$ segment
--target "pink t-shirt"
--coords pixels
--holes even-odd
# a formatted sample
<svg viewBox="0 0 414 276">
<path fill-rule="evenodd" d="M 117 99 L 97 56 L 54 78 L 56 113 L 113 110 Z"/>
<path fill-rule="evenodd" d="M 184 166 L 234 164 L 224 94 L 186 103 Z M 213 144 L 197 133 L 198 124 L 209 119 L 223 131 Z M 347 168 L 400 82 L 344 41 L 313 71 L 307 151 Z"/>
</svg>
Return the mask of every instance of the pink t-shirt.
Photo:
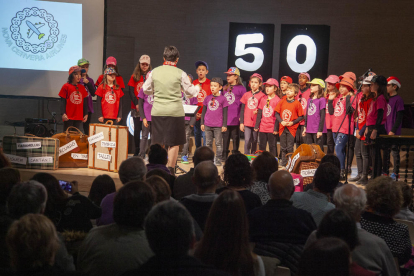
<svg viewBox="0 0 414 276">
<path fill-rule="evenodd" d="M 341 96 L 334 99 L 333 102 L 334 113 L 332 117 L 332 130 L 335 134 L 339 129 L 339 132 L 345 134 L 349 134 L 349 114 L 342 125 L 340 129 L 339 128 L 344 118 L 346 114 L 346 100 L 347 96 L 342 96 L 341 94 Z M 353 133 L 354 127 L 354 122 L 355 121 L 351 120 L 351 133 Z M 352 106 L 355 110 L 356 107 L 356 101 L 354 101 L 352 105 Z M 351 104 L 352 103 L 353 97 L 352 95 L 349 100 Z"/>
<path fill-rule="evenodd" d="M 332 126 L 333 120 L 334 115 L 330 115 L 329 112 L 328 107 L 328 103 L 329 101 L 327 96 L 326 98 L 326 112 L 325 119 L 326 125 L 326 129 L 328 129 L 332 130 Z"/>
<path fill-rule="evenodd" d="M 275 112 L 274 110 L 280 100 L 279 96 L 275 96 L 271 99 L 270 100 L 268 105 L 268 96 L 266 96 L 261 98 L 261 100 L 259 104 L 259 109 L 263 110 L 262 111 L 262 115 L 260 124 L 259 129 L 260 132 L 265 133 L 273 133 L 276 121 Z"/>
<path fill-rule="evenodd" d="M 297 99 L 301 103 L 303 111 L 303 113 L 306 117 L 306 115 L 308 100 L 310 96 L 310 88 L 309 88 L 303 92 L 298 93 L 298 95 L 294 98 Z M 302 120 L 299 125 L 305 125 L 305 120 Z"/>
<path fill-rule="evenodd" d="M 244 115 L 244 125 L 250 127 L 254 127 L 256 122 L 257 114 L 256 112 L 256 114 L 253 112 L 258 110 L 259 103 L 262 97 L 266 97 L 264 93 L 260 91 L 253 96 L 252 91 L 250 91 L 245 93 L 240 101 L 241 101 L 241 103 L 245 104 Z"/>
<path fill-rule="evenodd" d="M 386 121 L 387 117 L 387 103 L 385 98 L 383 95 L 379 95 L 376 100 L 371 101 L 370 107 L 369 107 L 367 115 L 366 124 L 367 126 L 371 126 L 376 124 L 377 116 L 378 116 L 378 112 L 379 108 L 384 110 L 383 118 L 380 125 L 384 125 Z"/>
</svg>

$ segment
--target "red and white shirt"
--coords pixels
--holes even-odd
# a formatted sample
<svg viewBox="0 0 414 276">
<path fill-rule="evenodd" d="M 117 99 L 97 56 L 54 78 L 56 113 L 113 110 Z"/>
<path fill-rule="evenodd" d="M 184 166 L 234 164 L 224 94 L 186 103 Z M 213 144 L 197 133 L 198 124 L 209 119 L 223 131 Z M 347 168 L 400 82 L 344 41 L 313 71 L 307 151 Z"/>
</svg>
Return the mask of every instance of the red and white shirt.
<svg viewBox="0 0 414 276">
<path fill-rule="evenodd" d="M 103 84 L 101 84 L 96 91 L 95 94 L 96 95 L 102 98 L 101 101 L 102 112 L 102 116 L 106 119 L 117 119 L 119 110 L 120 99 L 124 94 L 120 88 L 116 89 L 112 86 L 113 90 L 109 85 L 105 85 L 105 89 Z"/>
<path fill-rule="evenodd" d="M 76 86 L 72 84 L 65 83 L 62 87 L 59 93 L 59 97 L 66 99 L 66 114 L 69 120 L 83 120 L 84 115 L 83 112 L 83 106 L 84 98 L 88 97 L 88 93 L 84 87 L 84 86 L 78 83 Z"/>
</svg>

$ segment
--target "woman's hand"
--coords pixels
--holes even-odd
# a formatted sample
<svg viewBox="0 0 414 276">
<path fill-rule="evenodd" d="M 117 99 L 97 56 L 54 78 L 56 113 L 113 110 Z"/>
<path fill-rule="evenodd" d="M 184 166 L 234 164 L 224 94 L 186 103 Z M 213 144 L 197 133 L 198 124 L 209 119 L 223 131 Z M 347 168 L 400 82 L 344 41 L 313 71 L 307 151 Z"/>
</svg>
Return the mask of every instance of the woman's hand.
<svg viewBox="0 0 414 276">
<path fill-rule="evenodd" d="M 317 132 L 317 138 L 318 140 L 321 136 L 322 138 L 323 133 L 321 132 Z"/>
<path fill-rule="evenodd" d="M 104 121 L 104 117 L 99 117 L 98 120 L 99 122 L 103 123 Z"/>
<path fill-rule="evenodd" d="M 65 114 L 62 115 L 62 120 L 64 121 L 68 121 L 69 119 L 67 115 Z"/>
<path fill-rule="evenodd" d="M 122 118 L 117 117 L 119 118 L 117 118 L 117 123 L 119 123 L 120 122 Z"/>
<path fill-rule="evenodd" d="M 203 125 L 201 125 L 201 130 L 204 131 L 205 131 L 205 126 Z"/>
<path fill-rule="evenodd" d="M 222 132 L 226 132 L 227 131 L 227 127 L 222 127 Z"/>
<path fill-rule="evenodd" d="M 144 125 L 147 129 L 149 125 L 147 119 L 145 118 L 144 117 L 143 122 Z M 204 130 L 203 129 L 203 131 L 204 131 Z"/>
<path fill-rule="evenodd" d="M 302 133 L 302 136 L 305 137 L 306 135 L 306 129 L 305 127 Z"/>
<path fill-rule="evenodd" d="M 73 195 L 74 194 L 78 192 L 79 192 L 78 186 L 78 182 L 76 181 L 72 181 L 71 183 L 72 187 L 71 191 L 69 193 Z"/>
<path fill-rule="evenodd" d="M 245 127 L 244 124 L 240 124 L 240 129 L 243 133 L 245 131 Z"/>
<path fill-rule="evenodd" d="M 85 115 L 83 119 L 84 124 L 87 120 L 88 118 L 88 115 Z"/>
</svg>

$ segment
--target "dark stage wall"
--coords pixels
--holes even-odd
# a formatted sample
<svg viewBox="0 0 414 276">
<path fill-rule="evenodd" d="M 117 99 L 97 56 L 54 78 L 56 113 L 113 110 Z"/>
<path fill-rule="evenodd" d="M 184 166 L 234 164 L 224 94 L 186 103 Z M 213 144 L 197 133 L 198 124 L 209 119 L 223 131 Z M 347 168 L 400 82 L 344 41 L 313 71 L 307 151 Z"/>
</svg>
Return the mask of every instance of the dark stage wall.
<svg viewBox="0 0 414 276">
<path fill-rule="evenodd" d="M 107 0 L 107 37 L 106 54 L 117 58 L 121 74 L 127 82 L 141 54 L 150 54 L 153 66 L 161 65 L 163 48 L 167 45 L 174 45 L 179 49 L 181 56 L 178 66 L 187 72 L 195 75 L 194 61 L 201 59 L 207 61 L 210 67 L 209 78 L 216 76 L 225 77 L 223 73 L 227 70 L 228 36 L 229 22 L 258 23 L 275 23 L 275 30 L 273 64 L 273 76 L 278 78 L 280 35 L 281 24 L 314 24 L 329 25 L 331 29 L 328 74 L 341 74 L 348 70 L 360 75 L 370 67 L 378 74 L 398 76 L 402 83 L 401 95 L 406 103 L 414 101 L 410 81 L 414 80 L 412 66 L 414 59 L 414 53 L 411 48 L 414 43 L 414 33 L 412 29 L 412 17 L 414 10 L 414 0 L 385 1 L 381 0 L 348 1 L 316 0 L 257 0 L 253 1 L 237 0 L 211 0 L 207 1 L 169 0 L 151 0 L 147 1 L 125 0 Z M 46 106 L 46 100 L 10 99 L 0 98 L 0 130 L 5 121 L 21 121 L 28 117 L 49 117 Z M 49 110 L 59 112 L 58 102 L 50 102 Z M 129 109 L 129 98 L 124 96 L 124 112 Z M 323 78 L 327 76 L 310 76 Z M 90 66 L 101 66 L 99 63 Z M 297 76 L 292 77 L 297 82 Z M 97 76 L 91 76 L 96 80 Z"/>
</svg>

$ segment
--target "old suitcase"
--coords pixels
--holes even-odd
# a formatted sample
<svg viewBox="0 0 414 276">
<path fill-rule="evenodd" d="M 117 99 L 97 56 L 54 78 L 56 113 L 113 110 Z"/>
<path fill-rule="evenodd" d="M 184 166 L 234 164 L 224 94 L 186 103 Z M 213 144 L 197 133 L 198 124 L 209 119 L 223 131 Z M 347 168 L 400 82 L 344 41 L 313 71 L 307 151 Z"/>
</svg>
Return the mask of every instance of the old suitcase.
<svg viewBox="0 0 414 276">
<path fill-rule="evenodd" d="M 92 169 L 104 170 L 105 171 L 117 172 L 121 163 L 128 158 L 128 128 L 124 126 L 113 125 L 113 121 L 109 121 L 105 124 L 90 124 L 89 132 L 90 136 L 88 139 L 89 144 L 88 167 Z"/>
<path fill-rule="evenodd" d="M 15 168 L 32 169 L 57 170 L 59 166 L 59 149 L 60 143 L 58 139 L 52 138 L 44 138 L 25 135 L 27 136 L 3 136 L 3 152 L 11 162 Z"/>
<path fill-rule="evenodd" d="M 76 127 L 70 126 L 66 131 L 62 133 L 56 134 L 51 138 L 59 139 L 60 143 L 59 154 L 59 168 L 88 168 L 88 151 L 89 147 L 87 138 L 89 137 L 84 134 L 78 129 Z"/>
</svg>

